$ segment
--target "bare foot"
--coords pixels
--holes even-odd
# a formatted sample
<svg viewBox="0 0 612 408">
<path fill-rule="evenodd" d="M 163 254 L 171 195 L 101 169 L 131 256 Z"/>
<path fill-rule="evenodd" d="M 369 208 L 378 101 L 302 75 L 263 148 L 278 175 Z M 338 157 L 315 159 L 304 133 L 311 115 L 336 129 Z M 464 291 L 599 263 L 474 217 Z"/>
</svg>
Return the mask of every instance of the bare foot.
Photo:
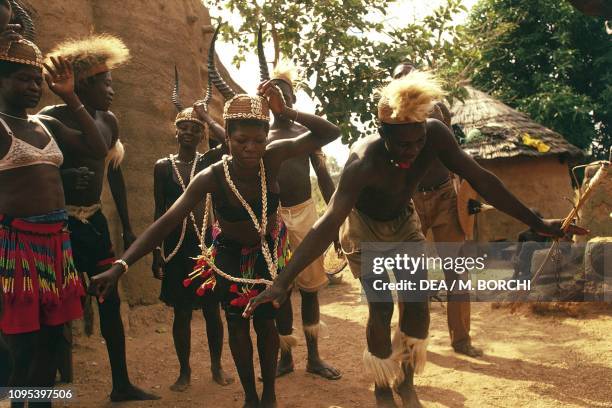
<svg viewBox="0 0 612 408">
<path fill-rule="evenodd" d="M 177 392 L 183 392 L 189 388 L 190 386 L 190 373 L 181 373 L 175 383 L 169 387 L 171 390 Z"/>
<path fill-rule="evenodd" d="M 326 363 L 319 358 L 315 360 L 308 360 L 306 371 L 310 373 L 318 375 L 329 380 L 336 380 L 341 379 L 342 375 L 340 371 Z"/>
<path fill-rule="evenodd" d="M 414 386 L 409 384 L 403 383 L 396 387 L 395 391 L 399 394 L 402 401 L 402 407 L 407 408 L 423 408 L 419 400 Z"/>
<path fill-rule="evenodd" d="M 219 369 L 214 369 L 212 370 L 213 380 L 218 384 L 222 386 L 225 386 L 233 383 L 234 382 L 234 378 L 232 376 L 225 373 L 222 368 L 217 368 Z"/>
<path fill-rule="evenodd" d="M 130 401 L 159 400 L 161 397 L 154 394 L 148 393 L 129 383 L 129 386 L 121 390 L 113 390 L 110 395 L 110 398 L 112 402 Z"/>
<path fill-rule="evenodd" d="M 257 400 L 245 400 L 243 406 L 243 408 L 258 408 L 260 407 L 258 398 Z"/>
<path fill-rule="evenodd" d="M 377 408 L 397 408 L 397 405 L 395 403 L 392 390 L 389 388 L 380 388 L 376 386 L 374 391 L 376 399 L 376 404 Z"/>
<path fill-rule="evenodd" d="M 470 343 L 462 345 L 461 346 L 453 347 L 455 352 L 469 356 L 475 358 L 483 356 L 483 352 L 480 348 L 473 347 Z"/>
<path fill-rule="evenodd" d="M 264 399 L 263 396 L 259 406 L 261 408 L 274 408 L 278 407 L 275 396 L 273 399 L 270 400 Z"/>
<path fill-rule="evenodd" d="M 294 371 L 294 365 L 291 353 L 282 353 L 278 363 L 276 377 L 280 377 L 290 373 Z"/>
</svg>

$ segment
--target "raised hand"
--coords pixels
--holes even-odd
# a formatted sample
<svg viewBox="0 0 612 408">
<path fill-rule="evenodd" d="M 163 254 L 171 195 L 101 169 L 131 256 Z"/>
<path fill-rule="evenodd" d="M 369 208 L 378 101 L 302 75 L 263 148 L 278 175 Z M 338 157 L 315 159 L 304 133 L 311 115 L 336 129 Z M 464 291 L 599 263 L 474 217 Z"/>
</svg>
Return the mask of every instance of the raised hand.
<svg viewBox="0 0 612 408">
<path fill-rule="evenodd" d="M 290 108 L 286 104 L 282 93 L 280 89 L 271 81 L 265 81 L 258 86 L 258 95 L 262 96 L 268 99 L 269 106 L 272 112 L 277 115 L 286 115 Z"/>
<path fill-rule="evenodd" d="M 21 25 L 17 24 L 7 24 L 7 25 L 4 32 L 0 33 L 0 39 L 6 41 L 16 41 L 23 38 L 20 33 L 21 29 Z"/>
<path fill-rule="evenodd" d="M 210 116 L 207 110 L 206 104 L 203 99 L 198 101 L 196 101 L 193 105 L 193 109 L 195 113 L 199 116 L 199 118 L 203 121 Z"/>
<path fill-rule="evenodd" d="M 74 94 L 74 75 L 72 65 L 67 60 L 60 56 L 57 58 L 51 57 L 52 67 L 45 63 L 44 65 L 47 72 L 45 74 L 45 79 L 49 87 L 55 94 L 64 99 Z"/>
</svg>

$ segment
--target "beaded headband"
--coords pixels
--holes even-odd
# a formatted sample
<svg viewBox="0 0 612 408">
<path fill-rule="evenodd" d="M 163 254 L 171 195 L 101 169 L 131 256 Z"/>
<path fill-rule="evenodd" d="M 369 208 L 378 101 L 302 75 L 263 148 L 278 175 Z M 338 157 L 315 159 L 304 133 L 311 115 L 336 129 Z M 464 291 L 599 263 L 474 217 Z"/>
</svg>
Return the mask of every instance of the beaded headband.
<svg viewBox="0 0 612 408">
<path fill-rule="evenodd" d="M 15 40 L 4 40 L 0 41 L 0 60 L 21 64 L 30 65 L 43 69 L 43 57 L 39 48 L 32 42 L 23 38 Z"/>
<path fill-rule="evenodd" d="M 176 125 L 181 122 L 194 122 L 204 127 L 204 123 L 200 120 L 198 116 L 192 107 L 188 107 L 179 112 L 176 117 L 175 121 L 175 125 Z"/>
<path fill-rule="evenodd" d="M 253 96 L 245 94 L 238 94 L 226 102 L 224 107 L 223 118 L 225 120 L 240 119 L 253 119 L 268 122 L 270 118 L 268 101 L 264 98 L 260 96 Z"/>
</svg>

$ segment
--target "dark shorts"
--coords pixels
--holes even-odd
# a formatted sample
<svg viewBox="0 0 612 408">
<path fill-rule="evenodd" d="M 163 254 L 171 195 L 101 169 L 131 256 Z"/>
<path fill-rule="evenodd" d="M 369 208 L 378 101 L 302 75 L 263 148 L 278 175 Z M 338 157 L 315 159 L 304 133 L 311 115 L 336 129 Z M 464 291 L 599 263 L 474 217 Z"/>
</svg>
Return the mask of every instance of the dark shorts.
<svg viewBox="0 0 612 408">
<path fill-rule="evenodd" d="M 112 244 L 107 220 L 100 209 L 85 222 L 81 222 L 78 218 L 69 217 L 68 224 L 72 243 L 73 253 L 76 269 L 81 273 L 85 273 L 90 277 L 100 273 L 110 268 L 115 259 L 115 255 Z"/>
</svg>

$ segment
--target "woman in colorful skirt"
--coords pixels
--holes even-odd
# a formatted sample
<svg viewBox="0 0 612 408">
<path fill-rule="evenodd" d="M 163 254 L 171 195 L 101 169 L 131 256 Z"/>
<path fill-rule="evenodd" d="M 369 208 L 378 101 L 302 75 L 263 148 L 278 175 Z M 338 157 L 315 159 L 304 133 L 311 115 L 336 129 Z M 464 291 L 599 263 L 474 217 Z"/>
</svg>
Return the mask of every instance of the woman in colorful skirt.
<svg viewBox="0 0 612 408">
<path fill-rule="evenodd" d="M 9 381 L 10 387 L 53 387 L 55 371 L 55 349 L 61 336 L 63 323 L 82 317 L 81 298 L 85 291 L 73 264 L 69 234 L 66 229 L 67 215 L 64 209 L 64 196 L 59 168 L 63 160 L 58 142 L 75 151 L 105 157 L 107 148 L 93 120 L 74 92 L 74 80 L 71 66 L 64 59 L 54 60 L 46 69 L 45 79 L 50 89 L 64 101 L 77 115 L 84 133 L 69 129 L 53 118 L 28 115 L 26 110 L 35 108 L 41 98 L 43 83 L 43 61 L 41 52 L 33 43 L 20 37 L 0 39 L 0 303 L 1 307 L 0 330 L 8 347 L 13 367 Z"/>
<path fill-rule="evenodd" d="M 249 299 L 265 288 L 283 269 L 289 257 L 289 251 L 286 230 L 277 212 L 279 199 L 277 177 L 281 163 L 289 158 L 310 153 L 335 140 L 341 134 L 336 126 L 317 116 L 293 110 L 286 106 L 278 89 L 268 81 L 260 85 L 258 93 L 263 96 L 237 95 L 223 81 L 213 67 L 208 68 L 213 82 L 227 99 L 223 114 L 230 155 L 196 175 L 184 193 L 166 213 L 143 233 L 110 270 L 95 277 L 91 285 L 95 293 L 102 299 L 131 264 L 154 249 L 207 195 L 211 193 L 219 228 L 213 235 L 212 248 L 205 248 L 191 277 L 184 281 L 185 286 L 196 282 L 198 295 L 218 297 L 225 311 L 228 324 L 230 347 L 245 394 L 245 407 L 276 407 L 275 380 L 279 342 L 278 333 L 274 322 L 275 310 L 271 305 L 258 309 L 253 318 L 263 382 L 263 392 L 260 399 L 256 389 L 253 359 L 253 347 L 250 335 L 250 321 L 241 316 Z M 267 145 L 270 109 L 277 115 L 284 115 L 306 127 L 309 131 L 297 138 L 279 141 Z"/>
</svg>

